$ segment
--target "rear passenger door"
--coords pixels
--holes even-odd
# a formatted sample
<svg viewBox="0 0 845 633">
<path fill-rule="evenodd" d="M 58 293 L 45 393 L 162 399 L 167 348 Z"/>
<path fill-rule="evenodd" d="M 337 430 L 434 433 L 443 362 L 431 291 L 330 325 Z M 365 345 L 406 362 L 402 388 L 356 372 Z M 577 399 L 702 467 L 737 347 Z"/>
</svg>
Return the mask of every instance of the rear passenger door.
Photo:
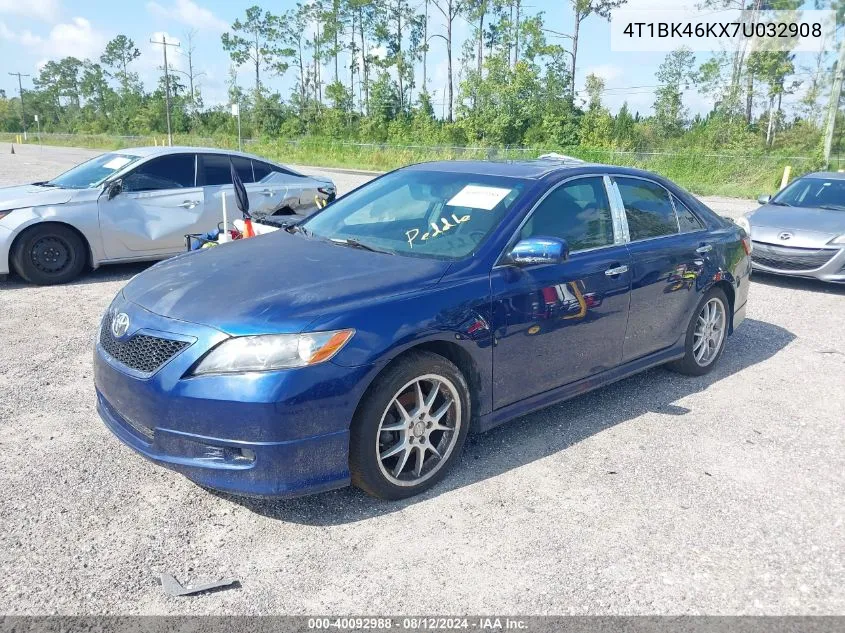
<svg viewBox="0 0 845 633">
<path fill-rule="evenodd" d="M 200 154 L 198 164 L 199 168 L 198 178 L 203 187 L 206 207 L 207 212 L 216 218 L 215 222 L 222 222 L 222 214 L 223 196 L 226 195 L 227 213 L 229 222 L 242 217 L 240 212 L 237 208 L 233 190 L 230 163 L 230 159 L 247 190 L 250 203 L 251 210 L 256 203 L 256 195 L 253 187 L 254 181 L 251 160 L 238 156 L 231 156 L 227 154 Z"/>
<path fill-rule="evenodd" d="M 288 196 L 289 185 L 280 176 L 279 169 L 268 163 L 252 159 L 252 164 L 254 184 L 246 188 L 250 193 L 250 200 L 254 207 L 253 212 L 256 217 L 272 215 L 278 210 L 285 207 Z"/>
<path fill-rule="evenodd" d="M 613 178 L 612 192 L 618 205 L 623 207 L 627 228 L 631 261 L 631 302 L 623 350 L 623 361 L 629 361 L 672 346 L 685 334 L 689 318 L 699 299 L 698 291 L 701 277 L 711 245 L 704 240 L 706 233 L 700 220 L 669 191 L 657 182 L 640 177 L 618 176 Z"/>
</svg>

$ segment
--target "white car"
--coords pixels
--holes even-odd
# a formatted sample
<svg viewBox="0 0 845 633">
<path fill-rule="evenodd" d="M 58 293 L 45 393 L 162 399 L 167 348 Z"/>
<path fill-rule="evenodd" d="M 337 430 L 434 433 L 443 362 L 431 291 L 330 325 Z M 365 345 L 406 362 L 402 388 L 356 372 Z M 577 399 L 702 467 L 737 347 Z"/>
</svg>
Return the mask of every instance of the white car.
<svg viewBox="0 0 845 633">
<path fill-rule="evenodd" d="M 230 160 L 237 171 L 249 195 L 251 214 L 257 219 L 272 215 L 308 215 L 319 207 L 317 200 L 332 201 L 337 193 L 331 180 L 306 175 L 249 154 L 206 148 L 176 147 L 146 147 L 121 150 L 98 156 L 49 181 L 0 189 L 0 280 L 13 270 L 26 280 L 39 285 L 69 282 L 87 266 L 97 267 L 103 264 L 162 259 L 185 250 L 185 234 L 210 232 L 221 222 L 223 193 L 228 194 L 227 207 L 231 220 L 238 216 L 233 195 Z"/>
</svg>

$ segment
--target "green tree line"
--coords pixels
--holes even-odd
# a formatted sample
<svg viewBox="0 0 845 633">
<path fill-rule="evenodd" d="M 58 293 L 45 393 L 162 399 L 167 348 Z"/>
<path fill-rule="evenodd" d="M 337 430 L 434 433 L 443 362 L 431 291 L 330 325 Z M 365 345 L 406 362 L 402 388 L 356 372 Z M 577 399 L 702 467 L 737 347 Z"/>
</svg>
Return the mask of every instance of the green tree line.
<svg viewBox="0 0 845 633">
<path fill-rule="evenodd" d="M 812 63 L 799 68 L 791 51 L 752 50 L 745 44 L 733 51 L 700 59 L 684 48 L 668 54 L 655 73 L 652 109 L 646 116 L 624 104 L 615 115 L 606 106 L 607 87 L 601 77 L 588 74 L 583 90 L 576 92 L 575 73 L 588 55 L 578 44 L 583 21 L 606 19 L 627 0 L 562 0 L 573 16 L 571 33 L 549 30 L 546 16 L 517 0 L 313 0 L 280 14 L 253 5 L 222 35 L 220 44 L 230 57 L 228 89 L 230 102 L 239 102 L 244 136 L 267 139 L 311 137 L 400 144 L 527 146 L 553 149 L 580 146 L 629 150 L 675 149 L 819 153 L 831 72 L 824 54 Z M 232 137 L 237 125 L 226 105 L 204 106 L 201 73 L 196 72 L 192 32 L 181 40 L 188 70 L 170 69 L 168 84 L 162 79 L 151 90 L 143 85 L 136 70 L 141 53 L 132 38 L 122 34 L 109 41 L 98 60 L 67 57 L 45 63 L 23 95 L 27 129 L 33 130 L 36 113 L 43 132 L 135 135 L 162 134 L 166 132 L 165 91 L 170 90 L 173 133 Z M 796 9 L 799 0 L 703 0 L 703 8 Z M 0 130 L 17 133 L 22 129 L 20 97 L 0 93 Z M 444 86 L 432 86 L 429 60 L 436 46 L 446 55 L 447 79 Z M 708 114 L 691 116 L 685 101 L 694 90 L 716 100 Z M 285 95 L 270 87 L 278 77 L 290 77 L 293 88 Z M 458 21 L 470 26 L 470 36 L 461 43 L 452 39 Z M 244 86 L 238 83 L 238 68 L 249 68 L 251 79 Z"/>
</svg>

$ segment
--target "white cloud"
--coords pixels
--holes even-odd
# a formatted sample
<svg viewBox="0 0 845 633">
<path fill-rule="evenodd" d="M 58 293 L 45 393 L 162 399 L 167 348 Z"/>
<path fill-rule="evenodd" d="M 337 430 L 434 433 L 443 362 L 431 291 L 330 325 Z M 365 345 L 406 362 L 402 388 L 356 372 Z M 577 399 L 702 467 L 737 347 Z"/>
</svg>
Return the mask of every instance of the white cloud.
<svg viewBox="0 0 845 633">
<path fill-rule="evenodd" d="M 45 59 L 57 59 L 68 56 L 72 56 L 81 59 L 89 58 L 94 59 L 98 58 L 105 46 L 107 39 L 104 34 L 96 30 L 87 19 L 75 17 L 70 22 L 55 24 L 45 38 L 26 29 L 19 32 L 13 31 L 0 21 L 0 38 L 19 44 Z M 38 65 L 43 65 L 43 61 Z"/>
<path fill-rule="evenodd" d="M 95 29 L 87 19 L 75 16 L 69 23 L 58 24 L 53 27 L 45 44 L 45 53 L 50 57 L 56 57 L 73 56 L 81 59 L 86 58 L 97 59 L 102 52 L 107 41 L 106 36 Z"/>
<path fill-rule="evenodd" d="M 149 12 L 156 16 L 177 21 L 199 30 L 207 30 L 221 32 L 229 29 L 228 23 L 214 15 L 212 11 L 202 7 L 191 0 L 175 0 L 174 4 L 168 8 L 154 1 L 148 2 L 146 6 Z"/>
<path fill-rule="evenodd" d="M 0 22 L 0 38 L 20 45 L 29 48 L 33 48 L 38 46 L 44 41 L 39 36 L 35 35 L 27 29 L 17 32 L 12 31 L 5 23 Z"/>
<path fill-rule="evenodd" d="M 27 0 L 24 2 L 20 0 L 0 0 L 0 14 L 11 14 L 27 18 L 33 18 L 49 22 L 54 22 L 59 19 L 60 7 L 59 0 Z"/>
</svg>

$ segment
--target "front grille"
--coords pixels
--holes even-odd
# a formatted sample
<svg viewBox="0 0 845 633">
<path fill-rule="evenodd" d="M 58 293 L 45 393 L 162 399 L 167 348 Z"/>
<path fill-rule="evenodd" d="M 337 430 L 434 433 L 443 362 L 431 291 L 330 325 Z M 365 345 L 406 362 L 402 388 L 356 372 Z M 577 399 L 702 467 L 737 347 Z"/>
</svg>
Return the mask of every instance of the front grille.
<svg viewBox="0 0 845 633">
<path fill-rule="evenodd" d="M 770 268 L 791 271 L 810 271 L 822 267 L 836 254 L 838 250 L 788 247 L 753 241 L 752 261 Z"/>
<path fill-rule="evenodd" d="M 111 332 L 111 314 L 107 314 L 103 320 L 100 333 L 100 344 L 105 352 L 115 360 L 129 368 L 148 375 L 153 374 L 163 365 L 189 345 L 187 342 L 157 337 L 144 334 L 136 334 L 123 341 L 115 339 Z"/>
</svg>

